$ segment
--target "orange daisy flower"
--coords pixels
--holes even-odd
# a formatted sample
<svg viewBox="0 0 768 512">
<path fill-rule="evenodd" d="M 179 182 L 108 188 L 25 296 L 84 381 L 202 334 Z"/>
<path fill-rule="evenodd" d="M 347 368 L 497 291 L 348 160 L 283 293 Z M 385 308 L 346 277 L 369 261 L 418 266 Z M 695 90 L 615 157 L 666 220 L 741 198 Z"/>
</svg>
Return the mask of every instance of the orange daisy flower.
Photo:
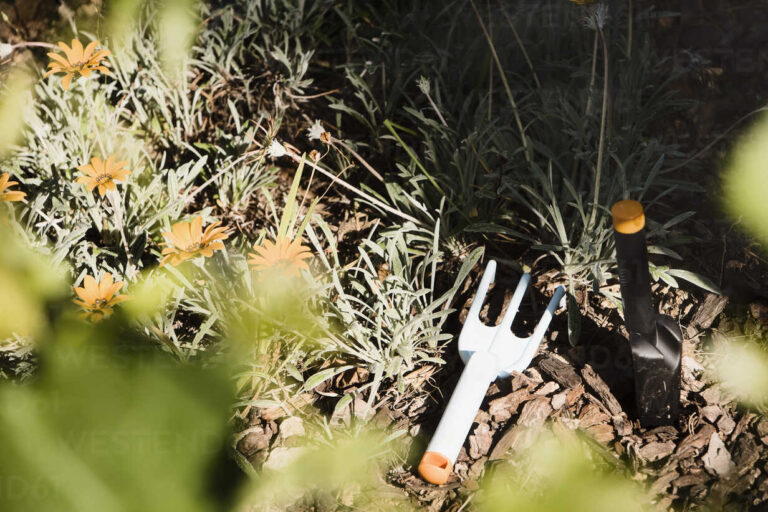
<svg viewBox="0 0 768 512">
<path fill-rule="evenodd" d="M 100 62 L 112 53 L 108 50 L 104 49 L 94 52 L 99 43 L 98 41 L 92 41 L 84 49 L 81 42 L 76 39 L 72 39 L 71 44 L 71 48 L 63 42 L 58 42 L 58 45 L 64 52 L 65 57 L 60 54 L 52 52 L 47 54 L 52 60 L 48 65 L 49 69 L 44 76 L 45 77 L 55 73 L 64 72 L 65 74 L 62 80 L 62 85 L 65 90 L 69 90 L 72 78 L 76 75 L 89 77 L 92 71 L 99 71 L 109 75 L 109 70 Z"/>
<path fill-rule="evenodd" d="M 257 271 L 273 270 L 277 270 L 289 276 L 294 277 L 299 276 L 300 270 L 309 268 L 306 259 L 313 257 L 309 248 L 302 245 L 299 239 L 291 241 L 284 237 L 278 237 L 276 241 L 265 240 L 261 246 L 254 244 L 255 253 L 250 253 L 248 261 Z"/>
<path fill-rule="evenodd" d="M 163 258 L 160 264 L 162 266 L 169 262 L 175 267 L 188 259 L 201 255 L 207 258 L 213 255 L 213 251 L 225 249 L 222 241 L 229 237 L 225 227 L 220 227 L 221 222 L 214 222 L 203 231 L 202 226 L 203 221 L 202 217 L 196 217 L 190 222 L 178 222 L 173 225 L 171 231 L 162 233 L 166 240 L 165 247 L 162 251 Z"/>
<path fill-rule="evenodd" d="M 124 286 L 124 282 L 114 282 L 113 277 L 111 273 L 106 273 L 98 283 L 93 276 L 85 275 L 83 282 L 84 287 L 73 287 L 74 291 L 80 299 L 73 299 L 73 302 L 85 309 L 82 317 L 91 321 L 97 322 L 111 315 L 115 305 L 130 298 L 128 295 L 114 295 Z"/>
<path fill-rule="evenodd" d="M 7 190 L 11 187 L 19 183 L 15 181 L 9 181 L 10 177 L 10 173 L 0 174 L 0 202 L 4 201 L 8 202 L 21 201 L 26 196 L 26 192 Z"/>
<path fill-rule="evenodd" d="M 86 175 L 77 178 L 75 182 L 85 184 L 89 192 L 98 187 L 99 194 L 103 197 L 107 190 L 112 190 L 116 188 L 115 181 L 124 181 L 131 172 L 123 167 L 128 163 L 123 161 L 118 162 L 114 162 L 116 156 L 110 155 L 105 162 L 97 157 L 93 157 L 89 163 L 76 168 Z"/>
</svg>

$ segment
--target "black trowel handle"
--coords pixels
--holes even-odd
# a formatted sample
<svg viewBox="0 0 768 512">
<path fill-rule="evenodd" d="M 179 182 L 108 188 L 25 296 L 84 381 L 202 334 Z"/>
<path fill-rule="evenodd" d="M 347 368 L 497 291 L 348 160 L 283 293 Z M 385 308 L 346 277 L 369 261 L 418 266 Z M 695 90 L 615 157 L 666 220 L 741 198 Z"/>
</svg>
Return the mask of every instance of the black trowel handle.
<svg viewBox="0 0 768 512">
<path fill-rule="evenodd" d="M 611 209 L 612 213 L 616 247 L 616 253 L 625 320 L 628 332 L 641 334 L 650 336 L 655 332 L 655 316 L 651 301 L 650 277 L 646 242 L 645 237 L 645 219 L 642 206 L 638 201 L 624 200 L 615 203 Z"/>
</svg>

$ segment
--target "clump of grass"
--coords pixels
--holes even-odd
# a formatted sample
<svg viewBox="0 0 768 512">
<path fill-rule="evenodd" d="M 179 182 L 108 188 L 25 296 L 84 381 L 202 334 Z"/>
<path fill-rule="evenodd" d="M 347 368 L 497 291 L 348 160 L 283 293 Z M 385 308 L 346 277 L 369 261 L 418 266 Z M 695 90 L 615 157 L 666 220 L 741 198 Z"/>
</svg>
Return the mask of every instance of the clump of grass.
<svg viewBox="0 0 768 512">
<path fill-rule="evenodd" d="M 670 214 L 669 195 L 676 191 L 700 192 L 699 186 L 661 174 L 662 163 L 681 159 L 677 147 L 654 136 L 653 125 L 690 104 L 676 97 L 669 85 L 683 73 L 656 57 L 644 26 L 633 26 L 633 35 L 624 34 L 621 10 L 609 12 L 605 3 L 582 7 L 571 3 L 523 4 L 511 12 L 501 5 L 481 9 L 473 3 L 453 2 L 400 12 L 395 4 L 369 11 L 375 22 L 354 32 L 364 55 L 345 66 L 359 102 L 330 105 L 349 113 L 393 152 L 388 164 L 398 169 L 398 186 L 420 202 L 424 211 L 439 212 L 444 247 L 465 246 L 478 238 L 512 248 L 529 264 L 543 261 L 527 248 L 542 252 L 559 271 L 573 293 L 578 288 L 599 292 L 614 277 L 615 261 L 609 209 L 615 201 L 630 197 L 644 201 L 649 218 L 666 219 L 649 229 L 656 252 L 679 260 L 669 231 L 694 213 Z M 653 276 L 677 287 L 679 277 L 714 291 L 715 285 L 692 273 L 657 264 Z M 401 40 L 385 29 L 395 24 L 420 37 Z M 635 41 L 628 53 L 629 36 Z M 396 67 L 397 75 L 386 72 Z"/>
</svg>

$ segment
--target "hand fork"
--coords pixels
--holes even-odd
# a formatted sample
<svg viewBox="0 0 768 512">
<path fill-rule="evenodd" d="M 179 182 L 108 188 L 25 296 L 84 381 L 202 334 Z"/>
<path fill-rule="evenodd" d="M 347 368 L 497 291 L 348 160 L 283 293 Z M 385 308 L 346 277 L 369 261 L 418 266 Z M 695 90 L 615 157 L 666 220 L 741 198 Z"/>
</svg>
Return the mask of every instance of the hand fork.
<svg viewBox="0 0 768 512">
<path fill-rule="evenodd" d="M 499 377 L 506 377 L 512 372 L 526 369 L 535 355 L 554 314 L 566 291 L 561 285 L 557 288 L 544 313 L 530 337 L 520 338 L 513 334 L 511 327 L 530 280 L 530 275 L 526 273 L 521 277 L 502 320 L 498 326 L 492 327 L 481 322 L 479 316 L 487 291 L 495 276 L 496 262 L 491 259 L 487 266 L 459 337 L 459 353 L 465 367 L 437 428 L 418 467 L 419 474 L 427 481 L 437 485 L 445 483 L 452 470 L 455 461 L 491 382 Z"/>
</svg>

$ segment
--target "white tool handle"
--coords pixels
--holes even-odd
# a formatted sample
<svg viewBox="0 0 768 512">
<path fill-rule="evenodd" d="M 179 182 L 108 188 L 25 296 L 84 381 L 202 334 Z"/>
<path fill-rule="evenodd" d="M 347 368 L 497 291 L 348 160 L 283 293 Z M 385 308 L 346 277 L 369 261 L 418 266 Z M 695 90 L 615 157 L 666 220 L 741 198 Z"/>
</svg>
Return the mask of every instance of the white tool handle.
<svg viewBox="0 0 768 512">
<path fill-rule="evenodd" d="M 497 357 L 489 352 L 475 352 L 468 361 L 419 466 L 419 471 L 426 480 L 436 484 L 444 483 L 450 472 L 470 429 L 491 382 L 496 379 L 499 370 Z"/>
</svg>

